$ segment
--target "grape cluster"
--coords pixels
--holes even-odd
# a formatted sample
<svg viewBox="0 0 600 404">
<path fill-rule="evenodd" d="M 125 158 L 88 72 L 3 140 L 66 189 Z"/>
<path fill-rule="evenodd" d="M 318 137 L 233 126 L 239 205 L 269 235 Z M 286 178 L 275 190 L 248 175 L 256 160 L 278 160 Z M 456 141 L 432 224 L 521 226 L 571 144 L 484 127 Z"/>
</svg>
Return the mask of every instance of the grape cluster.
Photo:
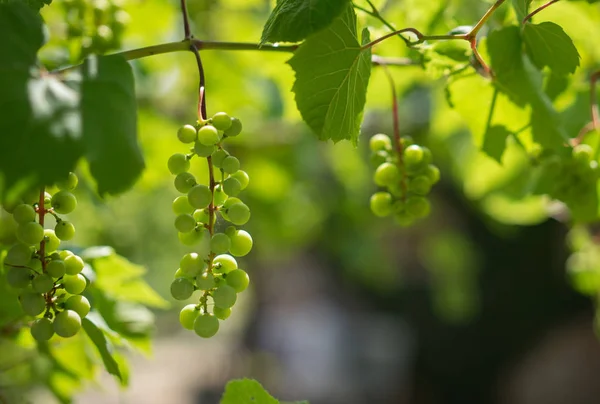
<svg viewBox="0 0 600 404">
<path fill-rule="evenodd" d="M 59 250 L 61 242 L 71 240 L 75 234 L 75 226 L 70 222 L 60 218 L 58 214 L 69 214 L 77 207 L 77 200 L 71 191 L 77 187 L 78 179 L 74 173 L 70 173 L 67 179 L 58 185 L 59 190 L 53 195 L 42 191 L 41 195 L 36 191 L 24 196 L 22 203 L 14 205 L 9 209 L 18 225 L 16 232 L 18 242 L 9 249 L 4 260 L 7 283 L 19 292 L 19 300 L 24 313 L 35 318 L 31 325 L 31 334 L 38 341 L 48 341 L 55 333 L 62 337 L 71 337 L 77 334 L 81 326 L 81 319 L 90 312 L 90 304 L 86 297 L 81 295 L 87 285 L 86 279 L 81 273 L 84 267 L 82 258 L 68 250 Z M 44 229 L 44 216 L 49 214 L 55 217 L 56 223 L 54 229 Z"/>
<path fill-rule="evenodd" d="M 64 7 L 67 35 L 70 39 L 80 41 L 82 52 L 82 58 L 92 53 L 105 53 L 110 50 L 120 48 L 123 33 L 130 19 L 129 14 L 123 10 L 123 1 L 119 0 L 96 0 L 92 1 L 78 0 L 66 0 L 62 3 Z"/>
<path fill-rule="evenodd" d="M 432 162 L 432 154 L 428 148 L 414 144 L 413 140 L 408 136 L 400 138 L 400 144 L 394 149 L 391 138 L 384 134 L 377 134 L 370 138 L 369 146 L 372 153 L 371 157 L 373 164 L 377 166 L 374 175 L 374 181 L 378 186 L 387 189 L 373 194 L 370 200 L 370 207 L 375 216 L 382 217 L 393 215 L 397 223 L 403 226 L 411 225 L 415 220 L 428 216 L 431 208 L 427 197 L 433 185 L 440 180 L 440 171 Z"/>
<path fill-rule="evenodd" d="M 588 144 L 580 144 L 572 148 L 571 156 L 562 159 L 557 156 L 546 162 L 546 168 L 553 176 L 551 196 L 564 202 L 568 205 L 577 205 L 585 195 L 595 194 L 597 181 L 600 176 L 600 168 L 598 162 L 593 157 L 593 150 Z"/>
<path fill-rule="evenodd" d="M 240 161 L 222 148 L 222 142 L 228 138 L 238 136 L 242 129 L 242 123 L 221 111 L 208 120 L 200 121 L 195 125 L 185 125 L 178 130 L 177 136 L 182 143 L 192 145 L 189 154 L 173 154 L 168 161 L 168 168 L 175 177 L 174 186 L 182 195 L 175 199 L 172 206 L 176 217 L 174 222 L 181 243 L 188 246 L 195 246 L 206 240 L 208 247 L 205 253 L 192 252 L 183 256 L 170 288 L 172 296 L 178 300 L 188 300 L 197 289 L 202 293 L 197 304 L 186 305 L 180 312 L 180 322 L 184 328 L 195 331 L 200 337 L 208 338 L 216 334 L 219 328 L 219 320 L 227 320 L 237 299 L 237 295 L 249 286 L 249 275 L 239 267 L 235 257 L 247 256 L 254 243 L 249 233 L 236 227 L 246 224 L 250 218 L 250 209 L 236 196 L 249 185 L 248 173 L 240 169 Z M 208 162 L 210 178 L 207 184 L 198 183 L 194 175 L 189 172 L 192 157 L 205 158 Z M 217 223 L 226 228 L 221 233 L 215 230 Z M 220 182 L 215 179 L 216 172 L 220 172 Z"/>
</svg>

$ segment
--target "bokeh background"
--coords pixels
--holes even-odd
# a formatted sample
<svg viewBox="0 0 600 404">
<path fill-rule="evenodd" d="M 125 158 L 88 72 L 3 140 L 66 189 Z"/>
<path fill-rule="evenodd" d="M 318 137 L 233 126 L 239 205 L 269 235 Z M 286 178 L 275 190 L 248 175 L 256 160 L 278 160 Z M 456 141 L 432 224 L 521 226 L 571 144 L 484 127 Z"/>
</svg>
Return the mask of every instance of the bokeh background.
<svg viewBox="0 0 600 404">
<path fill-rule="evenodd" d="M 253 281 L 216 337 L 206 341 L 179 327 L 178 311 L 186 302 L 172 301 L 168 290 L 181 256 L 189 251 L 178 243 L 170 202 L 177 196 L 165 163 L 171 154 L 185 149 L 176 139 L 177 127 L 195 120 L 198 79 L 194 56 L 184 52 L 133 61 L 139 102 L 139 136 L 148 164 L 142 178 L 129 193 L 103 201 L 94 196 L 92 182 L 79 188 L 80 207 L 72 218 L 77 225 L 80 245 L 110 245 L 127 258 L 148 268 L 147 280 L 172 306 L 156 313 L 156 338 L 150 355 L 132 354 L 131 387 L 124 391 L 106 374 L 76 397 L 77 403 L 216 404 L 228 379 L 239 377 L 254 377 L 281 400 L 309 400 L 311 404 L 405 403 L 410 404 L 591 404 L 600 402 L 600 349 L 594 330 L 594 301 L 575 291 L 565 263 L 570 255 L 567 226 L 548 216 L 547 203 L 542 198 L 512 199 L 503 191 L 520 176 L 529 161 L 522 150 L 509 143 L 504 166 L 480 153 L 471 140 L 472 122 L 485 119 L 489 100 L 469 111 L 449 109 L 443 81 L 417 66 L 392 67 L 399 95 L 402 133 L 431 148 L 443 178 L 431 195 L 433 210 L 430 218 L 410 228 L 401 228 L 391 219 L 378 219 L 369 212 L 368 201 L 375 189 L 367 144 L 373 133 L 391 133 L 391 94 L 383 70 L 373 68 L 361 138 L 356 148 L 349 143 L 319 143 L 300 119 L 291 90 L 294 78 L 286 53 L 203 51 L 209 114 L 223 110 L 242 119 L 245 130 L 229 147 L 252 179 L 242 196 L 253 212 L 247 228 L 255 240 L 254 252 L 240 260 Z M 257 42 L 274 1 L 256 0 L 190 0 L 188 8 L 197 39 Z M 457 26 L 474 24 L 489 6 L 490 1 L 460 0 L 429 2 L 408 0 L 377 2 L 387 19 L 399 27 L 413 26 L 429 33 L 444 33 Z M 127 0 L 123 4 L 131 19 L 124 38 L 125 49 L 182 39 L 178 2 L 162 0 Z M 599 58 L 592 38 L 600 38 L 600 27 L 577 22 L 600 16 L 599 7 L 577 2 L 560 2 L 539 16 L 561 24 L 583 50 L 584 62 Z M 374 50 L 379 55 L 417 57 L 399 40 L 391 39 Z M 42 12 L 52 32 L 60 32 L 63 23 L 60 8 L 53 5 Z M 379 22 L 359 14 L 360 24 L 371 24 L 373 38 L 385 32 Z M 513 18 L 508 3 L 494 17 L 490 26 Z M 191 171 L 199 178 L 207 178 L 205 167 L 196 164 Z M 58 51 L 50 45 L 46 50 L 49 59 Z M 37 402 L 52 402 L 43 394 Z"/>
</svg>

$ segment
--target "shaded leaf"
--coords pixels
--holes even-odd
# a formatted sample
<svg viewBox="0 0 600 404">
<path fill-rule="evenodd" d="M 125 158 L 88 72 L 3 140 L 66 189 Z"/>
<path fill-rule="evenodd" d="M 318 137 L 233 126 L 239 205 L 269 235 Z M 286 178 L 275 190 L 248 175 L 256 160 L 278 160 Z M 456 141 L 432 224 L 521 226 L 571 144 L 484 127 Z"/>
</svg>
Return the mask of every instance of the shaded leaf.
<svg viewBox="0 0 600 404">
<path fill-rule="evenodd" d="M 519 22 L 523 20 L 528 13 L 528 9 L 529 5 L 531 2 L 531 0 L 512 0 L 512 4 L 515 11 L 517 15 L 517 18 Z"/>
<path fill-rule="evenodd" d="M 219 404 L 279 404 L 279 401 L 274 398 L 267 392 L 264 389 L 258 381 L 250 379 L 240 379 L 229 381 L 226 386 L 225 391 Z"/>
<path fill-rule="evenodd" d="M 112 347 L 103 332 L 91 321 L 87 317 L 82 320 L 82 325 L 84 330 L 98 350 L 107 372 L 122 380 L 121 374 L 117 363 L 110 353 Z"/>
<path fill-rule="evenodd" d="M 574 73 L 579 64 L 580 56 L 572 40 L 559 25 L 551 22 L 543 22 L 539 24 L 526 23 L 523 30 L 523 36 L 526 47 L 527 53 L 530 57 L 532 62 L 540 69 L 547 66 L 556 74 L 565 75 Z"/>
<path fill-rule="evenodd" d="M 501 164 L 502 156 L 506 148 L 506 140 L 510 133 L 506 127 L 501 125 L 495 125 L 490 127 L 488 131 L 485 133 L 484 138 L 482 149 L 485 153 Z"/>
</svg>

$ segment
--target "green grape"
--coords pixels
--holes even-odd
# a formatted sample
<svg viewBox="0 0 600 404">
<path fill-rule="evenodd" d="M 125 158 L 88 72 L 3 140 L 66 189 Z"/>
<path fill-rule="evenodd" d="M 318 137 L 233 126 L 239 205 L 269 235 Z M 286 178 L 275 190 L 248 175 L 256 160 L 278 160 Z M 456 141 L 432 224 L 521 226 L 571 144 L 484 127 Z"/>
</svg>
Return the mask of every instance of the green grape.
<svg viewBox="0 0 600 404">
<path fill-rule="evenodd" d="M 183 273 L 187 276 L 193 277 L 200 273 L 205 267 L 205 263 L 202 258 L 196 253 L 188 253 L 181 258 L 180 264 L 180 268 Z"/>
<path fill-rule="evenodd" d="M 220 206 L 224 204 L 228 197 L 228 193 L 224 192 L 224 191 L 221 185 L 219 185 L 215 187 L 214 198 L 214 205 L 216 206 Z"/>
<path fill-rule="evenodd" d="M 233 117 L 232 119 L 231 117 L 231 125 L 228 129 L 224 131 L 224 135 L 230 137 L 234 137 L 240 134 L 242 130 L 242 125 L 241 121 L 237 118 Z"/>
<path fill-rule="evenodd" d="M 192 213 L 194 210 L 193 206 L 190 204 L 187 195 L 183 195 L 185 196 L 180 196 L 176 198 L 173 202 L 172 207 L 173 211 L 176 215 Z"/>
<path fill-rule="evenodd" d="M 174 278 L 191 278 L 191 277 L 185 274 L 181 269 L 182 268 L 178 268 L 174 275 Z"/>
<path fill-rule="evenodd" d="M 54 281 L 50 275 L 45 273 L 43 273 L 36 276 L 35 277 L 32 282 L 33 290 L 38 293 L 42 294 L 50 292 L 54 286 Z"/>
<path fill-rule="evenodd" d="M 225 231 L 225 234 L 227 234 L 227 236 L 231 237 L 235 235 L 237 231 L 237 228 L 234 226 L 228 226 Z"/>
<path fill-rule="evenodd" d="M 227 199 L 223 206 L 224 209 L 227 209 L 233 205 L 238 203 L 242 203 L 242 202 L 239 198 L 233 197 L 231 197 Z"/>
<path fill-rule="evenodd" d="M 226 280 L 227 284 L 233 288 L 237 293 L 243 292 L 248 286 L 250 281 L 247 272 L 243 270 L 239 269 L 235 269 L 226 275 Z"/>
<path fill-rule="evenodd" d="M 38 272 L 41 272 L 42 270 L 42 265 L 41 261 L 37 258 L 33 258 L 28 262 L 27 267 L 28 267 Z"/>
<path fill-rule="evenodd" d="M 374 174 L 374 182 L 379 186 L 390 186 L 400 181 L 400 172 L 397 165 L 387 162 L 380 165 L 376 170 Z"/>
<path fill-rule="evenodd" d="M 418 195 L 426 195 L 430 192 L 432 184 L 431 183 L 428 176 L 420 175 L 411 179 L 408 184 L 408 191 L 414 193 Z"/>
<path fill-rule="evenodd" d="M 49 252 L 53 252 L 57 250 L 59 248 L 60 244 L 60 240 L 56 235 L 54 230 L 49 229 L 45 229 L 44 231 L 45 247 L 46 251 Z"/>
<path fill-rule="evenodd" d="M 52 321 L 47 318 L 39 318 L 32 323 L 30 331 L 33 338 L 37 341 L 42 342 L 47 341 L 54 335 L 54 331 Z"/>
<path fill-rule="evenodd" d="M 181 193 L 187 194 L 196 184 L 196 179 L 191 173 L 185 172 L 179 174 L 175 177 L 174 184 L 175 188 Z"/>
<path fill-rule="evenodd" d="M 425 174 L 427 175 L 431 184 L 432 185 L 436 184 L 440 179 L 440 171 L 437 166 L 433 165 L 434 164 L 429 164 L 427 167 Z"/>
<path fill-rule="evenodd" d="M 57 314 L 54 320 L 53 327 L 56 334 L 62 337 L 67 338 L 71 337 L 77 334 L 81 327 L 81 318 L 78 313 L 72 310 L 66 310 Z"/>
<path fill-rule="evenodd" d="M 407 227 L 413 224 L 415 219 L 416 218 L 409 213 L 405 211 L 399 211 L 394 214 L 394 216 L 395 222 L 402 227 Z"/>
<path fill-rule="evenodd" d="M 369 143 L 370 148 L 372 152 L 376 152 L 391 149 L 392 143 L 390 137 L 384 134 L 376 134 L 370 138 Z"/>
<path fill-rule="evenodd" d="M 225 284 L 216 288 L 212 293 L 212 295 L 215 306 L 223 308 L 231 308 L 235 303 L 237 299 L 237 295 L 234 288 L 226 284 Z"/>
<path fill-rule="evenodd" d="M 421 148 L 423 152 L 423 157 L 421 165 L 425 164 L 426 165 L 430 164 L 432 161 L 432 153 L 429 148 L 422 146 Z"/>
<path fill-rule="evenodd" d="M 222 254 L 215 257 L 213 261 L 213 268 L 214 272 L 219 273 L 227 273 L 238 268 L 238 264 L 234 257 L 230 255 L 226 254 Z"/>
<path fill-rule="evenodd" d="M 31 205 L 38 204 L 39 202 L 40 193 L 39 189 L 35 188 L 33 189 L 27 190 L 22 196 L 22 200 L 24 204 Z M 22 203 L 18 202 L 14 207 L 13 205 L 13 210 Z"/>
<path fill-rule="evenodd" d="M 187 246 L 191 246 L 195 245 L 201 241 L 204 234 L 205 228 L 197 228 L 189 232 L 185 233 L 178 232 L 178 238 L 181 243 Z"/>
<path fill-rule="evenodd" d="M 226 234 L 222 233 L 217 233 L 212 236 L 210 243 L 210 247 L 212 252 L 216 254 L 222 254 L 228 251 L 231 243 L 230 238 Z"/>
<path fill-rule="evenodd" d="M 371 196 L 370 201 L 370 207 L 373 214 L 379 217 L 384 217 L 390 215 L 392 212 L 392 195 L 387 192 L 377 192 Z"/>
<path fill-rule="evenodd" d="M 28 222 L 30 223 L 20 224 L 17 228 L 16 236 L 18 240 L 24 244 L 30 245 L 34 245 L 38 244 L 43 240 L 44 236 L 44 230 L 42 226 L 35 222 Z"/>
<path fill-rule="evenodd" d="M 36 213 L 34 208 L 30 205 L 26 204 L 20 204 L 15 207 L 12 213 L 14 218 L 17 223 L 21 224 L 35 221 Z"/>
<path fill-rule="evenodd" d="M 88 300 L 85 296 L 77 295 L 73 296 L 69 297 L 65 303 L 65 307 L 66 309 L 75 311 L 81 318 L 85 318 L 92 308 Z"/>
<path fill-rule="evenodd" d="M 27 292 L 20 296 L 20 301 L 23 311 L 28 315 L 32 316 L 36 316 L 40 314 L 45 310 L 46 304 L 45 300 L 42 295 L 38 293 Z"/>
<path fill-rule="evenodd" d="M 75 234 L 75 226 L 71 222 L 60 220 L 56 225 L 54 231 L 59 240 L 66 241 L 71 240 Z"/>
<path fill-rule="evenodd" d="M 223 160 L 221 164 L 221 169 L 225 172 L 229 174 L 235 173 L 235 172 L 239 170 L 240 166 L 239 160 L 235 157 L 233 156 L 229 156 L 224 159 Z"/>
<path fill-rule="evenodd" d="M 230 155 L 227 151 L 223 149 L 219 149 L 212 155 L 211 160 L 214 167 L 220 168 L 222 167 L 222 163 L 224 159 L 230 156 Z"/>
<path fill-rule="evenodd" d="M 61 190 L 54 194 L 51 199 L 51 203 L 52 207 L 56 213 L 63 214 L 68 214 L 72 212 L 76 208 L 77 204 L 77 200 L 75 196 L 70 192 L 65 190 Z"/>
<path fill-rule="evenodd" d="M 194 142 L 195 141 L 197 136 L 197 132 L 194 126 L 186 124 L 178 129 L 177 136 L 180 141 L 185 144 Z"/>
<path fill-rule="evenodd" d="M 26 268 L 9 267 L 6 272 L 6 280 L 9 285 L 13 288 L 18 289 L 22 289 L 26 287 L 30 284 L 31 278 L 30 270 Z"/>
<path fill-rule="evenodd" d="M 223 189 L 226 195 L 233 196 L 237 196 L 240 192 L 242 189 L 241 183 L 236 179 L 232 177 L 228 177 L 223 183 Z"/>
<path fill-rule="evenodd" d="M 73 190 L 77 187 L 78 183 L 78 178 L 76 174 L 72 172 L 70 172 L 65 180 L 63 180 L 57 183 L 57 185 L 60 190 L 64 190 L 71 191 Z"/>
<path fill-rule="evenodd" d="M 580 144 L 573 147 L 572 151 L 572 155 L 575 160 L 588 164 L 593 158 L 593 151 L 592 147 L 586 144 Z"/>
<path fill-rule="evenodd" d="M 74 254 L 64 257 L 65 270 L 67 275 L 76 275 L 80 273 L 83 269 L 85 264 L 82 258 Z"/>
<path fill-rule="evenodd" d="M 231 245 L 229 251 L 232 255 L 240 257 L 248 254 L 251 250 L 253 245 L 253 241 L 249 233 L 243 230 L 238 230 L 234 236 L 230 237 Z"/>
<path fill-rule="evenodd" d="M 46 192 L 44 194 L 44 208 L 49 209 L 52 207 L 52 196 L 50 193 Z M 57 213 L 59 213 L 58 211 Z"/>
<path fill-rule="evenodd" d="M 11 247 L 8 251 L 4 261 L 5 264 L 16 266 L 25 266 L 31 260 L 32 256 L 32 250 L 30 246 L 21 243 L 17 243 Z"/>
<path fill-rule="evenodd" d="M 206 273 L 199 274 L 196 278 L 196 283 L 197 287 L 201 290 L 209 290 L 215 287 L 215 279 L 213 275 L 211 273 L 205 272 Z"/>
<path fill-rule="evenodd" d="M 249 176 L 246 172 L 242 170 L 239 170 L 232 174 L 231 173 L 231 177 L 236 179 L 240 182 L 241 188 L 241 190 L 244 190 L 248 185 L 250 180 Z"/>
<path fill-rule="evenodd" d="M 193 212 L 193 217 L 197 222 L 206 223 L 206 225 L 209 221 L 209 212 L 205 209 L 198 209 Z"/>
<path fill-rule="evenodd" d="M 220 138 L 217 130 L 214 126 L 210 125 L 205 125 L 198 130 L 198 141 L 202 144 L 208 146 L 217 144 L 220 140 Z"/>
<path fill-rule="evenodd" d="M 207 207 L 211 202 L 213 197 L 210 189 L 207 185 L 199 184 L 189 190 L 188 195 L 188 201 L 194 208 L 198 209 L 202 209 Z"/>
<path fill-rule="evenodd" d="M 176 153 L 171 156 L 168 161 L 168 168 L 172 175 L 177 175 L 186 172 L 190 169 L 190 162 L 186 155 L 180 153 Z"/>
<path fill-rule="evenodd" d="M 370 159 L 371 163 L 375 166 L 379 166 L 383 164 L 384 163 L 388 162 L 389 155 L 388 152 L 384 151 L 379 151 L 377 152 L 372 154 Z"/>
<path fill-rule="evenodd" d="M 219 322 L 217 318 L 209 313 L 205 313 L 197 317 L 194 322 L 194 330 L 197 335 L 203 338 L 209 338 L 213 336 L 218 332 L 219 328 Z"/>
<path fill-rule="evenodd" d="M 422 218 L 428 216 L 430 212 L 430 205 L 429 201 L 425 198 L 420 196 L 410 196 L 406 201 L 406 212 L 413 216 L 417 218 Z"/>
<path fill-rule="evenodd" d="M 226 320 L 230 316 L 232 311 L 231 308 L 220 308 L 215 306 L 214 308 L 213 306 L 213 313 L 215 317 L 221 320 Z"/>
<path fill-rule="evenodd" d="M 51 276 L 54 278 L 59 278 L 65 275 L 66 271 L 66 266 L 63 260 L 57 259 L 58 260 L 53 260 L 49 262 L 46 266 L 46 272 Z"/>
<path fill-rule="evenodd" d="M 189 304 L 184 307 L 180 312 L 179 319 L 181 324 L 185 329 L 192 330 L 194 329 L 194 323 L 197 317 L 199 316 L 200 312 L 195 304 Z"/>
<path fill-rule="evenodd" d="M 65 275 L 63 278 L 62 283 L 66 291 L 71 294 L 77 295 L 82 293 L 85 289 L 87 285 L 87 282 L 84 276 L 80 274 L 75 275 Z"/>
<path fill-rule="evenodd" d="M 196 141 L 194 147 L 194 152 L 200 157 L 208 157 L 214 154 L 217 147 L 214 145 L 204 145 L 198 141 Z"/>
<path fill-rule="evenodd" d="M 414 140 L 412 137 L 408 136 L 402 136 L 401 139 L 401 144 L 403 149 L 405 149 L 414 144 Z"/>
<path fill-rule="evenodd" d="M 196 221 L 191 214 L 181 214 L 176 217 L 174 224 L 178 231 L 184 233 L 189 232 L 195 229 L 196 225 Z"/>
<path fill-rule="evenodd" d="M 228 129 L 232 126 L 232 120 L 230 116 L 224 112 L 219 112 L 214 115 L 211 120 L 214 127 L 219 130 L 224 131 Z"/>
<path fill-rule="evenodd" d="M 191 297 L 194 291 L 194 286 L 192 282 L 186 278 L 176 278 L 172 283 L 170 289 L 171 294 L 174 299 L 179 300 L 185 300 Z"/>
<path fill-rule="evenodd" d="M 236 203 L 229 207 L 226 212 L 228 217 L 229 217 L 229 221 L 236 225 L 243 225 L 249 221 L 251 215 L 248 206 L 242 203 Z"/>
<path fill-rule="evenodd" d="M 404 149 L 404 162 L 407 167 L 416 167 L 422 164 L 424 160 L 424 152 L 423 148 L 417 145 L 411 145 Z"/>
</svg>

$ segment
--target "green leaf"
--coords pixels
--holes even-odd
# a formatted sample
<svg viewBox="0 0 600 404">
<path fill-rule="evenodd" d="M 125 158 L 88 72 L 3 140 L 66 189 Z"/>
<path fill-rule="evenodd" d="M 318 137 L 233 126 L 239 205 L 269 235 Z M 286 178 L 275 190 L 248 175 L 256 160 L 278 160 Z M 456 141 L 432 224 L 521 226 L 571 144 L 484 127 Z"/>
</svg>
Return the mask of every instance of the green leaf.
<svg viewBox="0 0 600 404">
<path fill-rule="evenodd" d="M 255 380 L 249 379 L 240 379 L 236 380 L 232 380 L 227 383 L 225 391 L 219 404 L 279 404 L 279 401 L 274 398 L 267 392 L 263 388 L 260 383 Z"/>
<path fill-rule="evenodd" d="M 339 16 L 349 2 L 349 0 L 278 0 L 276 6 L 273 10 L 264 26 L 261 39 L 261 43 L 272 42 L 297 42 L 320 30 L 325 28 L 330 25 L 335 18 Z"/>
<path fill-rule="evenodd" d="M 520 22 L 527 16 L 529 4 L 531 3 L 531 0 L 512 0 L 512 4 L 515 11 L 516 12 L 518 21 Z"/>
<path fill-rule="evenodd" d="M 137 140 L 137 105 L 135 95 L 133 74 L 130 66 L 122 56 L 113 56 L 88 58 L 82 68 L 83 81 L 81 87 L 82 96 L 81 105 L 83 120 L 84 143 L 86 148 L 86 157 L 89 162 L 91 172 L 98 184 L 98 192 L 114 194 L 122 192 L 131 187 L 144 169 L 144 161 Z"/>
<path fill-rule="evenodd" d="M 506 149 L 506 140 L 510 133 L 506 127 L 501 125 L 492 125 L 484 135 L 484 139 L 482 149 L 485 153 L 501 164 L 502 155 Z"/>
<path fill-rule="evenodd" d="M 108 373 L 113 375 L 122 380 L 121 374 L 117 363 L 111 354 L 112 345 L 111 345 L 102 331 L 91 321 L 87 317 L 82 320 L 83 328 L 97 349 L 103 361 L 105 367 Z"/>
<path fill-rule="evenodd" d="M 527 54 L 529 55 L 533 63 L 540 69 L 547 65 L 554 73 L 561 75 L 573 74 L 579 65 L 580 56 L 572 40 L 559 25 L 551 22 L 543 22 L 539 24 L 526 23 L 523 32 L 523 38 L 525 42 Z"/>
<path fill-rule="evenodd" d="M 356 33 L 356 17 L 352 8 L 348 7 L 328 28 L 308 38 L 299 48 L 289 62 L 296 74 L 296 80 L 292 89 L 295 94 L 297 106 L 304 120 L 317 135 L 320 140 L 331 139 L 335 142 L 350 138 L 355 145 L 358 139 L 371 67 L 371 54 L 370 49 L 362 51 Z M 363 45 L 369 42 L 368 30 L 364 29 L 362 35 Z"/>
<path fill-rule="evenodd" d="M 43 44 L 45 40 L 41 17 L 21 2 L 14 2 L 6 4 L 0 4 L 0 30 L 3 40 L 0 44 L 0 70 L 19 68 L 28 68 L 36 63 L 36 55 L 38 50 Z"/>
</svg>

